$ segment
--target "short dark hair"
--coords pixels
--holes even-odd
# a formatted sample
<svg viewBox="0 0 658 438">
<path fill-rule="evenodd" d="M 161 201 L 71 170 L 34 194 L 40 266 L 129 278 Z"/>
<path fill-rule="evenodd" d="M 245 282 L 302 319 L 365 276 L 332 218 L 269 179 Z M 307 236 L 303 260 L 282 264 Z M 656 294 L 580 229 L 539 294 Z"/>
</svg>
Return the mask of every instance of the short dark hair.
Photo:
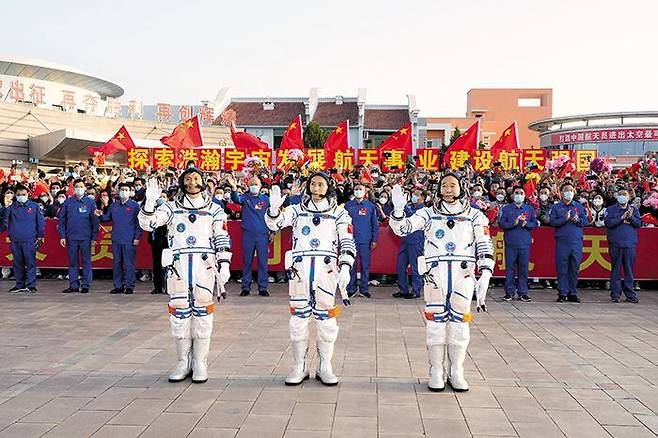
<svg viewBox="0 0 658 438">
<path fill-rule="evenodd" d="M 56 193 L 56 197 L 59 197 L 61 195 L 67 196 L 67 194 L 65 190 L 60 190 Z"/>
<path fill-rule="evenodd" d="M 124 187 L 130 189 L 132 188 L 132 184 L 131 184 L 127 182 L 122 182 L 118 184 L 118 188 L 119 190 Z"/>
<path fill-rule="evenodd" d="M 23 184 L 19 184 L 15 186 L 15 188 L 14 192 L 22 191 L 23 190 L 29 192 L 28 188 L 24 185 Z"/>
<path fill-rule="evenodd" d="M 572 182 L 570 181 L 566 181 L 562 183 L 560 187 L 560 191 L 561 191 L 567 186 L 571 186 L 573 188 L 574 186 Z"/>
<path fill-rule="evenodd" d="M 513 186 L 512 191 L 513 192 L 517 190 L 517 189 L 522 190 L 525 192 L 525 190 L 522 186 L 518 185 L 514 185 L 516 186 Z"/>
<path fill-rule="evenodd" d="M 74 180 L 73 183 L 74 186 L 79 183 L 81 183 L 86 186 L 86 185 L 83 179 L 82 178 L 78 178 Z"/>
</svg>

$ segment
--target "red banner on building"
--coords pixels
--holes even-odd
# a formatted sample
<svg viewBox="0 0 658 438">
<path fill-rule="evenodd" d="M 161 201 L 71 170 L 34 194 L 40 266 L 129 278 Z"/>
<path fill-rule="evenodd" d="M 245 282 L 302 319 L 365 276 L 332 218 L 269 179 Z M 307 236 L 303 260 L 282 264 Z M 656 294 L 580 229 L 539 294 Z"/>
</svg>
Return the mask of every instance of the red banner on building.
<svg viewBox="0 0 658 438">
<path fill-rule="evenodd" d="M 583 255 L 580 267 L 580 279 L 609 279 L 611 266 L 605 229 L 586 227 L 584 231 Z M 546 278 L 556 278 L 554 229 L 550 227 L 540 227 L 533 232 L 533 242 L 530 255 L 529 277 Z M 654 261 L 658 258 L 658 228 L 641 228 L 639 232 L 639 241 L 635 269 L 635 278 L 641 280 L 657 280 L 658 276 Z M 381 226 L 379 234 L 378 245 L 371 258 L 371 273 L 380 273 L 395 274 L 399 239 L 388 226 Z M 57 221 L 49 218 L 46 222 L 46 240 L 37 253 L 37 265 L 41 268 L 66 268 L 68 261 L 66 248 L 60 247 L 56 227 Z M 112 269 L 111 235 L 112 225 L 103 225 L 96 242 L 92 248 L 92 267 L 96 269 Z M 271 271 L 283 271 L 284 255 L 291 247 L 291 230 L 287 228 L 276 235 L 269 247 L 268 265 Z M 500 277 L 505 275 L 505 247 L 503 230 L 491 228 L 495 252 L 495 268 L 494 275 Z M 136 265 L 138 269 L 150 269 L 152 265 L 151 250 L 144 235 L 137 249 Z M 0 239 L 0 266 L 12 266 L 12 256 L 7 235 Z M 232 242 L 241 242 L 241 224 L 237 221 L 229 221 L 228 229 Z M 232 248 L 233 254 L 231 270 L 240 270 L 242 266 L 242 247 L 238 244 Z"/>
</svg>

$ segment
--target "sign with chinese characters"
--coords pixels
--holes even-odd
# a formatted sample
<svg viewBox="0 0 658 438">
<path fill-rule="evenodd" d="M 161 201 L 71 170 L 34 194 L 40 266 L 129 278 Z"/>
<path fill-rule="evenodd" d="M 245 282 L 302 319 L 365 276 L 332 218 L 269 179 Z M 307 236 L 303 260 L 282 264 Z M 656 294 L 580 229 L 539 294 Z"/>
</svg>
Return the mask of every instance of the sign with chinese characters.
<svg viewBox="0 0 658 438">
<path fill-rule="evenodd" d="M 499 162 L 505 171 L 513 169 L 521 171 L 525 169 L 529 164 L 535 164 L 540 172 L 544 170 L 546 162 L 554 159 L 561 155 L 565 155 L 575 160 L 576 170 L 580 171 L 588 169 L 590 161 L 597 157 L 597 150 L 563 150 L 527 149 L 513 152 L 501 151 L 497 161 L 495 160 L 489 149 L 479 149 L 471 153 L 464 151 L 454 151 L 449 158 L 452 168 L 461 168 L 468 159 L 470 161 L 474 169 L 479 172 L 491 169 L 494 162 Z M 436 149 L 418 149 L 418 156 L 417 165 L 424 167 L 424 164 L 431 162 L 430 156 L 433 156 L 439 152 L 428 152 Z"/>
<path fill-rule="evenodd" d="M 556 133 L 551 135 L 551 145 L 558 145 L 584 143 L 618 142 L 633 141 L 658 141 L 658 127 L 636 127 L 632 128 L 620 128 L 589 130 L 579 130 L 575 132 Z"/>
</svg>

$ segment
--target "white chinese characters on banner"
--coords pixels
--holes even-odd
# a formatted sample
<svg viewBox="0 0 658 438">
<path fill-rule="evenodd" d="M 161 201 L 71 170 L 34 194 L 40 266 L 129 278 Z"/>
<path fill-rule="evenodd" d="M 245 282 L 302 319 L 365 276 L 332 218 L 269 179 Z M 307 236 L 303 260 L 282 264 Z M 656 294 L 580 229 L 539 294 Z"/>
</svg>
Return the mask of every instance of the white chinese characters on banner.
<svg viewBox="0 0 658 438">
<path fill-rule="evenodd" d="M 555 134 L 551 135 L 551 144 L 556 145 L 585 143 L 616 142 L 625 141 L 658 141 L 658 128 L 652 127 L 635 127 L 633 128 L 620 128 L 596 130 L 590 130 L 575 132 Z"/>
</svg>

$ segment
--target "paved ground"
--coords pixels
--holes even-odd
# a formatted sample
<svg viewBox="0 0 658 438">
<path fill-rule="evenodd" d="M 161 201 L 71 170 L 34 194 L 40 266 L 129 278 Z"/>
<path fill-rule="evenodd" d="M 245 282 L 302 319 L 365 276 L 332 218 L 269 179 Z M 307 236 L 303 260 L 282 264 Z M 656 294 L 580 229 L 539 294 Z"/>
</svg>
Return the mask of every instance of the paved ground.
<svg viewBox="0 0 658 438">
<path fill-rule="evenodd" d="M 400 436 L 643 437 L 658 434 L 658 292 L 641 292 L 641 305 L 608 303 L 606 291 L 584 291 L 582 304 L 556 304 L 553 292 L 534 291 L 534 304 L 490 302 L 488 314 L 476 316 L 466 370 L 472 391 L 458 395 L 449 391 L 435 395 L 426 389 L 427 363 L 421 301 L 393 301 L 390 288 L 374 288 L 375 300 L 360 299 L 339 318 L 341 329 L 333 363 L 342 384 L 330 389 L 312 380 L 297 388 L 285 388 L 282 381 L 291 363 L 284 284 L 275 286 L 272 298 L 237 296 L 238 284 L 229 284 L 229 300 L 220 305 L 210 357 L 211 380 L 201 385 L 167 383 L 165 375 L 174 362 L 174 349 L 168 332 L 165 296 L 150 296 L 144 283 L 133 296 L 109 296 L 110 282 L 96 282 L 91 294 L 69 296 L 58 293 L 66 284 L 56 281 L 41 281 L 38 296 L 13 295 L 3 292 L 12 285 L 4 280 L 0 285 L 0 435 L 25 438 L 35 436 L 148 437 L 315 437 Z M 494 289 L 492 299 L 502 295 Z"/>
</svg>

